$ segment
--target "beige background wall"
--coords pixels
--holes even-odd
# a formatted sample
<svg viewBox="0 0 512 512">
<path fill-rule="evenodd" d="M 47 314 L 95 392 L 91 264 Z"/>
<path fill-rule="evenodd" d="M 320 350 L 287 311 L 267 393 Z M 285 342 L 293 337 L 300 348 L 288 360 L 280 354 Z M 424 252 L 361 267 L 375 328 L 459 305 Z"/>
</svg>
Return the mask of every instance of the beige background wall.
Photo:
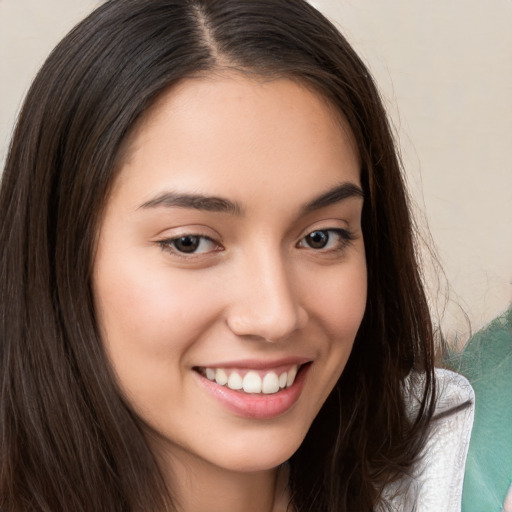
<svg viewBox="0 0 512 512">
<path fill-rule="evenodd" d="M 468 329 L 462 310 L 469 316 L 475 330 L 506 309 L 512 301 L 512 29 L 512 0 L 452 0 L 448 1 L 396 0 L 385 2 L 378 0 L 311 0 L 314 4 L 335 22 L 367 63 L 375 76 L 391 115 L 403 153 L 403 158 L 422 229 L 426 233 L 425 215 L 451 290 L 443 324 L 450 337 L 466 338 Z M 2 167 L 16 113 L 31 80 L 45 57 L 61 37 L 99 2 L 91 0 L 0 0 L 0 161 Z M 436 302 L 436 293 L 432 292 L 432 301 L 442 307 L 444 301 Z"/>
</svg>

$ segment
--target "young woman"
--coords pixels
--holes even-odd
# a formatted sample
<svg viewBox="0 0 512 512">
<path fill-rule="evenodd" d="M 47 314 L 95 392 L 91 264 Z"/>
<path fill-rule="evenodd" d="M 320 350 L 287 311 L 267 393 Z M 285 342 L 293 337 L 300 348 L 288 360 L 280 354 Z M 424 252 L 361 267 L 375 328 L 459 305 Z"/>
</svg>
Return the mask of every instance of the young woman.
<svg viewBox="0 0 512 512">
<path fill-rule="evenodd" d="M 22 109 L 8 157 L 0 195 L 1 280 L 0 503 L 1 512 L 38 511 L 366 511 L 393 506 L 403 511 L 422 504 L 415 480 L 430 432 L 436 405 L 433 332 L 416 260 L 411 221 L 399 164 L 382 104 L 368 71 L 344 39 L 322 15 L 300 0 L 109 0 L 74 29 L 53 52 L 35 80 Z M 464 448 L 454 443 L 456 454 L 464 459 Z"/>
</svg>

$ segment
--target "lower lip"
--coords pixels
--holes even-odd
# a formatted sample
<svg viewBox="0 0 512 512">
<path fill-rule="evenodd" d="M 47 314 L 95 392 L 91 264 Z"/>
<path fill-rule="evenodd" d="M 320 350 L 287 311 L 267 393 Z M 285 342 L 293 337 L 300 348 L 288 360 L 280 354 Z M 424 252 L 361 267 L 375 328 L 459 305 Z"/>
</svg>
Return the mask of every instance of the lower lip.
<svg viewBox="0 0 512 512">
<path fill-rule="evenodd" d="M 308 364 L 302 367 L 293 384 L 288 388 L 273 394 L 250 394 L 239 391 L 232 390 L 225 386 L 221 386 L 203 376 L 198 373 L 197 375 L 205 388 L 224 406 L 229 410 L 237 415 L 248 418 L 257 419 L 269 419 L 277 417 L 285 413 L 293 407 L 298 400 L 302 391 L 307 372 L 310 365 Z"/>
</svg>

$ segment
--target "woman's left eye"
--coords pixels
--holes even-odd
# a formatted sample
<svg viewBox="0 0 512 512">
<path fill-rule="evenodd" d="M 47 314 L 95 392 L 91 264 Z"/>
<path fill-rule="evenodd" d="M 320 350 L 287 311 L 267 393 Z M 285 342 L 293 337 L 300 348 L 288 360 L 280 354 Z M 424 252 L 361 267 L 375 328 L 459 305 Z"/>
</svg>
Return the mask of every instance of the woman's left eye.
<svg viewBox="0 0 512 512">
<path fill-rule="evenodd" d="M 327 229 L 325 230 L 317 230 L 313 231 L 300 240 L 298 244 L 298 247 L 311 249 L 319 251 L 321 250 L 326 251 L 341 249 L 354 237 L 345 229 Z"/>
<path fill-rule="evenodd" d="M 165 249 L 181 255 L 197 254 L 208 253 L 216 250 L 218 246 L 213 240 L 205 236 L 199 235 L 188 234 L 180 237 L 160 241 L 159 244 Z"/>
</svg>

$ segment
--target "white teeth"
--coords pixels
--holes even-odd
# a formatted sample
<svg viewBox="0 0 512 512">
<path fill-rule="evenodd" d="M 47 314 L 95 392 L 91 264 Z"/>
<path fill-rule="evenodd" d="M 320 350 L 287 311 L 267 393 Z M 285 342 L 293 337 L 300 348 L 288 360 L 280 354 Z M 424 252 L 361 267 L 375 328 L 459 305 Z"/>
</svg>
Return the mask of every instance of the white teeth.
<svg viewBox="0 0 512 512">
<path fill-rule="evenodd" d="M 265 394 L 271 394 L 276 393 L 279 389 L 279 379 L 276 373 L 270 372 L 265 375 L 262 384 L 262 392 Z"/>
<path fill-rule="evenodd" d="M 295 379 L 297 372 L 298 368 L 297 365 L 294 365 L 290 370 L 288 373 L 287 380 L 287 387 L 290 387 L 293 383 Z"/>
<path fill-rule="evenodd" d="M 244 392 L 249 393 L 261 393 L 262 389 L 262 382 L 261 378 L 257 372 L 253 371 L 249 371 L 245 376 L 243 380 L 243 388 Z"/>
<path fill-rule="evenodd" d="M 237 390 L 242 389 L 243 386 L 243 382 L 241 376 L 236 372 L 232 372 L 229 377 L 227 385 L 230 389 Z"/>
<path fill-rule="evenodd" d="M 215 379 L 216 383 L 220 385 L 224 385 L 227 384 L 228 380 L 228 376 L 226 372 L 222 369 L 218 369 L 216 370 Z"/>
<path fill-rule="evenodd" d="M 259 394 L 259 393 L 268 394 L 274 394 L 281 390 L 289 387 L 293 384 L 298 371 L 298 366 L 294 365 L 286 372 L 282 372 L 279 376 L 275 371 L 270 371 L 264 374 L 263 379 L 260 375 L 264 372 L 259 372 L 252 370 L 248 371 L 242 379 L 239 371 L 231 371 L 220 368 L 216 369 L 210 368 L 205 368 L 205 375 L 207 379 L 214 381 L 219 385 L 227 387 L 234 390 L 242 390 L 246 393 Z"/>
</svg>

